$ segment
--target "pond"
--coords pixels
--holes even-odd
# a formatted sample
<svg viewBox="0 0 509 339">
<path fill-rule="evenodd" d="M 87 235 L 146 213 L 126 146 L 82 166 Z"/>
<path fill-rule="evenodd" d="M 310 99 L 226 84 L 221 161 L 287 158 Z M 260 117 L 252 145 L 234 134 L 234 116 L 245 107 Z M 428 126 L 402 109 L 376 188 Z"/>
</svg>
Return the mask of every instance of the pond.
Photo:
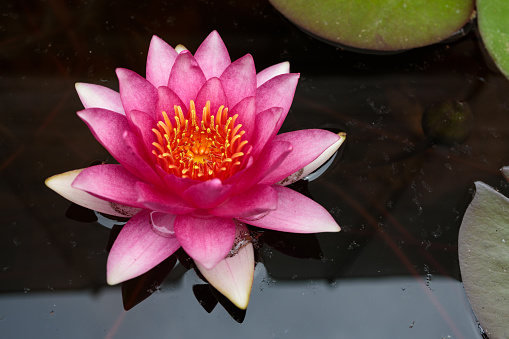
<svg viewBox="0 0 509 339">
<path fill-rule="evenodd" d="M 191 2 L 182 1 L 137 3 L 87 1 L 75 2 L 48 1 L 8 1 L 1 5 L 0 82 L 1 93 L 0 152 L 2 226 L 0 230 L 0 338 L 194 338 L 207 336 L 219 338 L 483 338 L 461 283 L 457 250 L 458 231 L 464 213 L 473 196 L 475 181 L 484 181 L 507 196 L 509 188 L 498 169 L 509 164 L 509 83 L 487 56 L 476 28 L 455 40 L 396 54 L 378 55 L 357 53 L 320 42 L 297 28 L 265 1 Z M 70 203 L 43 185 L 45 179 L 55 174 L 113 160 L 75 113 L 83 108 L 73 86 L 77 82 L 93 83 L 119 90 L 114 68 L 123 67 L 144 75 L 147 52 L 152 35 L 157 35 L 173 46 L 182 43 L 193 52 L 212 30 L 218 30 L 233 60 L 251 52 L 258 71 L 281 61 L 290 61 L 291 71 L 301 73 L 293 104 L 281 132 L 315 128 L 346 132 L 347 139 L 329 168 L 314 180 L 298 182 L 290 186 L 326 208 L 342 228 L 341 233 L 289 234 L 256 229 L 261 239 L 256 243 L 258 261 L 249 305 L 245 313 L 217 304 L 209 289 L 195 271 L 179 261 L 160 286 L 148 285 L 151 296 L 125 312 L 120 285 L 110 286 L 106 283 L 106 262 L 111 241 L 120 225 L 111 230 L 96 222 L 97 214 Z M 460 142 L 431 141 L 422 128 L 423 114 L 449 102 L 462 102 L 473 122 Z M 170 260 L 163 269 L 162 277 L 174 264 Z"/>
</svg>

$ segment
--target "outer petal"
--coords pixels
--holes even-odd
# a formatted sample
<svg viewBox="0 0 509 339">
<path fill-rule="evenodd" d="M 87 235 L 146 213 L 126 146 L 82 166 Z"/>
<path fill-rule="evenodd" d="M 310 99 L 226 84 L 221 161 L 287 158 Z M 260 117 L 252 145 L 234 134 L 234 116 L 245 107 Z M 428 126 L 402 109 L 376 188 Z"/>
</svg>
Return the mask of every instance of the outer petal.
<svg viewBox="0 0 509 339">
<path fill-rule="evenodd" d="M 177 57 L 178 53 L 168 44 L 158 37 L 154 35 L 151 41 L 147 57 L 146 72 L 146 77 L 148 81 L 152 83 L 155 87 L 166 86 L 168 82 L 170 72 Z"/>
<path fill-rule="evenodd" d="M 80 118 L 87 124 L 94 136 L 108 151 L 115 159 L 121 163 L 130 163 L 132 155 L 127 150 L 124 146 L 122 137 L 124 132 L 130 130 L 126 117 L 124 115 L 100 108 L 88 108 L 77 113 Z"/>
<path fill-rule="evenodd" d="M 126 117 L 118 113 L 98 108 L 91 108 L 78 112 L 78 116 L 87 123 L 94 136 L 108 151 L 115 159 L 130 171 L 141 178 L 147 178 L 150 182 L 155 183 L 159 182 L 158 177 L 143 159 L 144 152 L 140 152 L 140 145 L 136 145 L 139 140 L 133 137 L 128 124 Z M 130 139 L 126 143 L 126 138 Z"/>
<path fill-rule="evenodd" d="M 246 309 L 248 305 L 251 290 L 253 281 L 255 264 L 254 259 L 254 252 L 252 242 L 247 227 L 243 224 L 237 223 L 237 232 L 234 246 L 233 253 L 221 261 L 213 269 L 207 269 L 196 261 L 196 266 L 209 283 L 240 309 Z"/>
<path fill-rule="evenodd" d="M 280 134 L 274 137 L 274 141 L 285 141 L 290 143 L 293 147 L 292 152 L 280 163 L 278 167 L 261 180 L 262 183 L 271 185 L 285 178 L 306 166 L 317 158 L 328 148 L 341 138 L 336 134 L 325 130 L 313 129 L 307 130 L 303 130 Z"/>
<path fill-rule="evenodd" d="M 174 253 L 181 246 L 175 237 L 162 237 L 153 232 L 151 226 L 150 212 L 145 210 L 140 212 L 130 220 L 127 223 L 122 229 L 113 245 L 108 257 L 107 266 L 107 280 L 108 284 L 113 285 L 130 279 L 140 275 L 146 272 L 160 263 Z"/>
<path fill-rule="evenodd" d="M 144 78 L 132 71 L 126 69 L 118 68 L 116 71 L 119 81 L 120 91 L 120 95 L 126 115 L 129 119 L 130 112 L 133 110 L 138 110 L 150 114 L 154 114 L 158 97 L 156 87 Z"/>
<path fill-rule="evenodd" d="M 230 251 L 235 239 L 236 230 L 234 220 L 217 217 L 207 218 L 196 218 L 189 215 L 178 215 L 175 220 L 174 230 L 177 238 L 185 251 L 198 263 L 207 269 L 211 269 L 224 258 Z"/>
<path fill-rule="evenodd" d="M 197 50 L 194 56 L 204 73 L 207 79 L 214 77 L 219 77 L 230 64 L 231 62 L 227 49 L 217 31 L 212 31 L 209 35 L 202 43 Z"/>
<path fill-rule="evenodd" d="M 55 175 L 45 180 L 45 183 L 48 187 L 68 200 L 86 208 L 107 214 L 122 217 L 130 217 L 139 212 L 140 209 L 128 206 L 118 204 L 98 198 L 84 191 L 72 187 L 71 184 L 75 179 L 84 169 L 79 169 Z"/>
<path fill-rule="evenodd" d="M 135 189 L 135 184 L 140 180 L 128 171 L 121 165 L 111 164 L 104 164 L 85 168 L 76 178 L 72 183 L 72 187 L 78 189 L 82 190 L 108 201 L 111 201 L 125 205 L 143 208 L 143 205 L 139 203 L 137 193 Z"/>
<path fill-rule="evenodd" d="M 170 214 L 186 214 L 192 212 L 196 209 L 188 203 L 178 196 L 169 192 L 163 192 L 158 190 L 151 185 L 146 184 L 142 182 L 137 182 L 135 188 L 139 197 L 138 200 L 140 204 L 151 210 L 157 211 Z"/>
<path fill-rule="evenodd" d="M 120 98 L 120 94 L 117 92 L 108 88 L 99 85 L 84 83 L 76 83 L 75 87 L 81 101 L 85 108 L 102 108 L 119 113 L 123 114 L 125 115 L 123 106 Z"/>
<path fill-rule="evenodd" d="M 258 185 L 248 191 L 238 195 L 234 196 L 219 206 L 208 210 L 208 213 L 217 216 L 235 218 L 250 217 L 248 216 L 258 215 L 277 208 L 278 194 L 271 186 L 265 185 Z"/>
<path fill-rule="evenodd" d="M 257 74 L 257 87 L 259 87 L 267 81 L 278 75 L 285 74 L 289 73 L 290 66 L 289 62 L 283 62 L 269 67 L 261 71 Z"/>
<path fill-rule="evenodd" d="M 276 132 L 279 130 L 291 106 L 293 99 L 299 76 L 299 74 L 292 73 L 288 74 L 282 74 L 271 79 L 266 82 L 257 89 L 257 112 L 261 112 L 272 107 L 281 107 L 283 111 L 279 121 L 275 127 Z"/>
<path fill-rule="evenodd" d="M 196 115 L 198 120 L 200 121 L 202 117 L 203 109 L 205 106 L 207 101 L 210 101 L 210 111 L 211 115 L 215 115 L 217 112 L 220 106 L 228 107 L 228 101 L 223 88 L 221 82 L 218 78 L 214 77 L 209 79 L 203 86 L 198 93 L 195 101 L 196 107 Z"/>
<path fill-rule="evenodd" d="M 324 151 L 314 160 L 303 168 L 297 171 L 285 178 L 278 182 L 279 185 L 285 186 L 293 183 L 307 176 L 316 170 L 331 158 L 337 151 L 346 139 L 346 133 L 341 132 L 338 133 L 339 139 L 335 143 L 330 146 Z M 319 175 L 319 172 L 315 173 L 312 175 Z"/>
<path fill-rule="evenodd" d="M 261 215 L 257 218 L 240 218 L 240 220 L 248 224 L 264 228 L 280 231 L 295 233 L 337 232 L 341 230 L 330 214 L 320 205 L 303 195 L 288 188 L 275 185 L 273 187 L 278 193 L 278 208 L 265 215 Z"/>
<path fill-rule="evenodd" d="M 233 107 L 245 97 L 255 96 L 256 92 L 256 72 L 253 59 L 251 55 L 248 54 L 243 57 L 230 64 L 223 73 L 220 78 L 230 105 Z"/>
<path fill-rule="evenodd" d="M 208 180 L 192 186 L 187 189 L 182 195 L 187 201 L 191 203 L 195 206 L 199 208 L 206 209 L 215 207 L 224 202 L 227 198 L 231 192 L 232 186 L 228 185 L 223 185 L 220 179 L 216 179 Z"/>
<path fill-rule="evenodd" d="M 191 53 L 187 51 L 184 51 L 179 54 L 171 71 L 168 83 L 168 87 L 176 93 L 186 106 L 186 111 L 189 107 L 190 100 L 194 100 L 198 92 L 205 82 L 206 80 L 205 76 L 203 72 Z"/>
</svg>

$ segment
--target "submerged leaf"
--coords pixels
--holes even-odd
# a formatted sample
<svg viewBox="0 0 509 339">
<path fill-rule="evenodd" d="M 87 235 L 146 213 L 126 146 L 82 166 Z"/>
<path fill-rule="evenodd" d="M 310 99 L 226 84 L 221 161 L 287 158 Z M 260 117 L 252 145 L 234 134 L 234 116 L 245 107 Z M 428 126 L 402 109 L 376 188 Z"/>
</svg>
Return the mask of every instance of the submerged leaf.
<svg viewBox="0 0 509 339">
<path fill-rule="evenodd" d="M 509 76 L 509 2 L 506 0 L 478 0 L 477 3 L 479 29 L 485 46 L 499 68 L 507 78 Z"/>
<path fill-rule="evenodd" d="M 508 199 L 487 185 L 481 182 L 476 182 L 476 194 L 466 212 L 459 232 L 458 247 L 460 266 L 464 286 L 473 310 L 482 326 L 490 338 L 509 338 L 509 332 L 509 203 Z"/>
<path fill-rule="evenodd" d="M 344 0 L 318 0 L 314 1 L 300 0 L 269 0 L 273 5 L 290 20 L 305 30 L 332 43 L 341 44 L 362 49 L 391 51 L 423 46 L 435 43 L 447 38 L 460 29 L 471 17 L 474 10 L 474 0 L 370 0 L 366 1 Z"/>
</svg>

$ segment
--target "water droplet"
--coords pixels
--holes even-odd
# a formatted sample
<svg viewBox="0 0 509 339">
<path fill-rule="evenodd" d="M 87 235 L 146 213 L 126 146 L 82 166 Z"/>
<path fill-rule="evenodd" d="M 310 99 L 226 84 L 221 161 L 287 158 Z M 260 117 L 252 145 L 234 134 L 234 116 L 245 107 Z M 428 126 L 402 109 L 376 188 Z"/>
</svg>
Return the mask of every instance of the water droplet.
<svg viewBox="0 0 509 339">
<path fill-rule="evenodd" d="M 111 229 L 116 225 L 123 225 L 127 222 L 125 221 L 121 221 L 114 219 L 112 219 L 96 211 L 94 211 L 95 214 L 97 218 L 97 222 L 101 225 L 109 229 Z"/>
<path fill-rule="evenodd" d="M 150 212 L 151 222 L 151 226 L 153 231 L 158 235 L 164 237 L 174 237 L 175 233 L 173 229 L 174 223 L 176 216 L 174 215 L 158 212 Z"/>
</svg>

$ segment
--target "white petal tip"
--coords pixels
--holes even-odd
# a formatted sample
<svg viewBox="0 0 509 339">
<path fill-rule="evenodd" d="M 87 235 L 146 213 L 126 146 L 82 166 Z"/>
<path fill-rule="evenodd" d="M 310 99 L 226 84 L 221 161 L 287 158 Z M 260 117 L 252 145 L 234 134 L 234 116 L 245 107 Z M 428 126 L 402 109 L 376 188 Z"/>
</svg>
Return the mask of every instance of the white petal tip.
<svg viewBox="0 0 509 339">
<path fill-rule="evenodd" d="M 113 280 L 107 279 L 107 284 L 111 286 L 113 286 L 119 283 L 121 283 L 115 280 Z"/>
<path fill-rule="evenodd" d="M 112 286 L 123 282 L 127 280 L 129 280 L 129 278 L 124 278 L 120 275 L 115 275 L 111 274 L 113 275 L 107 275 L 107 281 L 108 285 Z"/>
<path fill-rule="evenodd" d="M 238 309 L 246 309 L 249 303 L 250 295 L 252 287 L 254 275 L 254 251 L 252 243 L 248 240 L 249 242 L 239 249 L 237 253 L 230 257 L 225 258 L 211 269 L 207 269 L 198 263 L 195 264 L 199 270 L 209 283 L 234 304 Z M 239 226 L 237 230 L 242 232 L 246 225 Z M 246 238 L 239 238 L 241 242 L 246 240 Z"/>
<path fill-rule="evenodd" d="M 72 183 L 81 172 L 84 169 L 77 169 L 52 176 L 45 180 L 45 185 L 66 199 L 76 204 L 84 207 L 93 210 L 110 215 L 122 217 L 129 217 L 137 213 L 139 209 L 109 202 L 96 197 L 84 191 L 72 187 Z"/>
<path fill-rule="evenodd" d="M 114 269 L 108 268 L 106 273 L 107 279 L 106 278 L 108 285 L 109 285 L 113 286 L 126 281 L 135 277 L 139 276 L 141 273 L 135 272 L 137 273 L 133 273 L 133 271 L 128 268 L 124 269 L 123 265 L 121 266 L 115 267 Z"/>
<path fill-rule="evenodd" d="M 196 265 L 202 274 L 212 286 L 222 294 L 238 308 L 244 310 L 248 307 L 254 274 L 254 257 L 252 264 L 248 264 L 245 266 L 232 263 L 230 259 L 236 260 L 235 257 L 243 254 L 239 253 L 233 257 L 225 259 L 212 269 L 208 270 L 198 264 Z M 252 246 L 249 249 L 247 245 L 245 250 L 253 252 Z"/>
<path fill-rule="evenodd" d="M 175 51 L 178 53 L 182 53 L 181 52 L 189 50 L 184 46 L 185 45 L 179 44 L 175 47 Z"/>
<path fill-rule="evenodd" d="M 336 134 L 340 138 L 319 155 L 316 159 L 300 170 L 296 172 L 284 179 L 277 183 L 282 186 L 286 186 L 295 182 L 307 176 L 319 168 L 333 156 L 346 139 L 346 132 L 340 132 Z"/>
<path fill-rule="evenodd" d="M 337 226 L 333 226 L 335 227 L 331 227 L 330 230 L 325 231 L 328 232 L 336 233 L 341 231 L 341 227 Z"/>
<path fill-rule="evenodd" d="M 45 185 L 57 193 L 67 198 L 66 195 L 75 190 L 80 191 L 71 187 L 72 182 L 83 169 L 75 170 L 66 172 L 51 176 L 45 180 Z"/>
</svg>

